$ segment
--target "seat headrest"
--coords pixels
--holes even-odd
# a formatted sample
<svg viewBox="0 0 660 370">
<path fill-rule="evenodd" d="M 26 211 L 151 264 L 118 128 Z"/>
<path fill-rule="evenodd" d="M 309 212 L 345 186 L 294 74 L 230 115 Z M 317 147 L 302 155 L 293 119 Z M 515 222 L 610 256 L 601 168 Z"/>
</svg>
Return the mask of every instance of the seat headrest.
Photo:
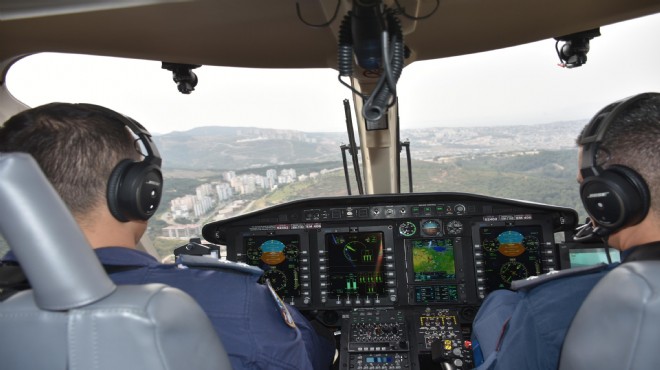
<svg viewBox="0 0 660 370">
<path fill-rule="evenodd" d="M 2 208 L 0 215 L 0 233 L 4 236 L 24 271 L 34 291 L 35 300 L 40 309 L 57 311 L 75 308 L 100 300 L 113 292 L 116 287 L 108 277 L 70 212 L 32 157 L 24 153 L 0 153 L 0 204 Z"/>
</svg>

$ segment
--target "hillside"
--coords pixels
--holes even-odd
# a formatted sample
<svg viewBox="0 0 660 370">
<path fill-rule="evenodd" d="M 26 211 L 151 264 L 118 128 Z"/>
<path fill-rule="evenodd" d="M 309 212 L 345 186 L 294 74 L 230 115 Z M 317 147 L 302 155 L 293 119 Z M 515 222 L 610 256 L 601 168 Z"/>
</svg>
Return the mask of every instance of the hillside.
<svg viewBox="0 0 660 370">
<path fill-rule="evenodd" d="M 346 133 L 313 133 L 297 131 L 253 128 L 208 126 L 181 132 L 176 132 L 153 137 L 164 159 L 163 166 L 166 170 L 181 169 L 208 170 L 233 170 L 287 164 L 312 163 L 330 161 L 341 161 L 340 145 L 349 142 Z M 574 140 L 585 122 L 579 121 L 549 123 L 541 125 L 455 128 L 433 128 L 401 130 L 401 140 L 410 140 L 412 157 L 417 160 L 431 160 L 449 156 L 462 156 L 514 151 L 543 150 L 555 150 L 575 147 Z"/>
<path fill-rule="evenodd" d="M 341 160 L 340 145 L 342 135 L 338 133 L 316 134 L 296 131 L 232 127 L 211 127 L 198 128 L 183 132 L 177 132 L 153 137 L 163 159 L 163 168 L 168 169 L 223 170 L 233 170 L 272 165 L 332 161 Z"/>
<path fill-rule="evenodd" d="M 466 159 L 458 159 L 445 163 L 421 161 L 412 161 L 413 182 L 413 192 L 465 192 L 558 205 L 577 209 L 583 219 L 585 215 L 578 194 L 578 190 L 575 178 L 577 170 L 577 150 L 543 151 L 526 155 L 504 156 L 488 156 Z M 252 210 L 297 199 L 322 196 L 347 195 L 343 172 L 335 172 L 321 176 L 314 181 L 294 183 L 282 187 L 256 200 L 252 206 Z M 402 178 L 402 192 L 408 191 L 405 171 Z M 356 185 L 352 180 L 352 188 L 355 195 Z"/>
</svg>

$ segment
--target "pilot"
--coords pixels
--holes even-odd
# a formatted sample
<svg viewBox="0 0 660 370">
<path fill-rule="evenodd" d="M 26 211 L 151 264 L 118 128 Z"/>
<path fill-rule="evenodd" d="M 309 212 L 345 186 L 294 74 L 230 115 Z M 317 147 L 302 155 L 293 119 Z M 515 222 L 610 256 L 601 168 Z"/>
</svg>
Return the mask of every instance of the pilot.
<svg viewBox="0 0 660 370">
<path fill-rule="evenodd" d="M 162 183 L 159 155 L 147 131 L 136 122 L 107 108 L 86 104 L 51 103 L 19 113 L 8 120 L 0 129 L 0 152 L 26 152 L 32 155 L 69 208 L 101 262 L 110 272 L 110 276 L 116 284 L 164 283 L 180 289 L 191 295 L 207 313 L 227 351 L 234 369 L 329 369 L 336 349 L 330 337 L 320 335 L 301 313 L 283 303 L 269 287 L 258 283 L 261 271 L 241 264 L 227 263 L 209 269 L 183 268 L 173 264 L 161 264 L 152 256 L 135 248 L 147 228 L 147 221 L 158 205 Z M 140 141 L 149 153 L 140 153 Z M 11 253 L 4 257 L 4 262 L 13 260 Z M 136 141 L 130 131 L 139 136 Z"/>
<path fill-rule="evenodd" d="M 584 205 L 591 218 L 590 235 L 602 238 L 605 244 L 621 252 L 622 263 L 645 259 L 660 259 L 660 93 L 644 93 L 610 104 L 598 113 L 584 129 L 577 139 L 580 193 Z M 573 318 L 588 294 L 598 281 L 619 264 L 602 264 L 593 267 L 568 269 L 512 283 L 512 291 L 500 290 L 490 293 L 479 310 L 473 325 L 473 341 L 475 360 L 480 369 L 557 369 L 564 338 Z"/>
</svg>

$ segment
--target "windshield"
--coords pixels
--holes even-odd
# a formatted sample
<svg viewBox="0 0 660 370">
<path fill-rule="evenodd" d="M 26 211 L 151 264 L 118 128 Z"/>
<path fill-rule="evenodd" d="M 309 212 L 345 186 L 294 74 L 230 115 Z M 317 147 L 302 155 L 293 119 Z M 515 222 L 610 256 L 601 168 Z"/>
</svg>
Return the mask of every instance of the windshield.
<svg viewBox="0 0 660 370">
<path fill-rule="evenodd" d="M 26 57 L 12 66 L 6 82 L 13 95 L 32 107 L 54 101 L 95 103 L 106 106 L 137 119 L 151 131 L 162 156 L 166 190 L 157 215 L 150 220 L 149 234 L 159 254 L 163 257 L 192 237 L 201 237 L 201 228 L 205 223 L 296 199 L 347 194 L 340 145 L 349 143 L 342 100 L 351 98 L 350 91 L 338 83 L 336 70 L 267 70 L 205 66 L 193 70 L 199 81 L 191 95 L 180 94 L 169 71 L 161 68 L 161 62 L 90 56 L 45 53 Z M 577 69 L 560 68 L 553 39 L 490 52 L 436 60 L 415 62 L 404 68 L 398 87 L 401 139 L 410 143 L 413 192 L 456 191 L 541 202 L 578 209 L 582 220 L 585 216 L 577 193 L 575 137 L 593 114 L 607 103 L 642 91 L 660 91 L 660 48 L 660 14 L 601 28 L 601 36 L 592 40 L 587 64 Z M 405 150 L 402 154 L 402 193 L 408 190 Z M 353 195 L 357 192 L 353 171 L 349 170 Z"/>
</svg>

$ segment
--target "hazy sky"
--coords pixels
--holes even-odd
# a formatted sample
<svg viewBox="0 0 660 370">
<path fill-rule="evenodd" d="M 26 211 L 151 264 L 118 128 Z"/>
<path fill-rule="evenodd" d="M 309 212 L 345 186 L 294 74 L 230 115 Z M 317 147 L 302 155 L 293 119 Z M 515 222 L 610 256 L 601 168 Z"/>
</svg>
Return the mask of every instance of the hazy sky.
<svg viewBox="0 0 660 370">
<path fill-rule="evenodd" d="M 596 111 L 612 101 L 643 91 L 660 91 L 660 13 L 652 16 L 600 28 L 602 36 L 592 40 L 587 64 L 580 68 L 566 69 L 559 67 L 553 39 L 496 51 L 430 61 L 415 62 L 404 69 L 398 87 L 402 129 L 442 126 L 474 126 L 539 123 L 590 118 Z M 10 91 L 21 100 L 32 106 L 54 101 L 87 102 L 105 105 L 137 119 L 153 132 L 162 133 L 205 125 L 250 126 L 294 129 L 305 131 L 346 131 L 342 100 L 350 97 L 350 92 L 337 81 L 337 72 L 333 70 L 262 70 L 203 66 L 195 71 L 201 81 L 191 96 L 178 93 L 169 71 L 161 69 L 160 62 L 51 54 L 41 54 L 26 58 L 12 67 L 7 80 Z"/>
</svg>

